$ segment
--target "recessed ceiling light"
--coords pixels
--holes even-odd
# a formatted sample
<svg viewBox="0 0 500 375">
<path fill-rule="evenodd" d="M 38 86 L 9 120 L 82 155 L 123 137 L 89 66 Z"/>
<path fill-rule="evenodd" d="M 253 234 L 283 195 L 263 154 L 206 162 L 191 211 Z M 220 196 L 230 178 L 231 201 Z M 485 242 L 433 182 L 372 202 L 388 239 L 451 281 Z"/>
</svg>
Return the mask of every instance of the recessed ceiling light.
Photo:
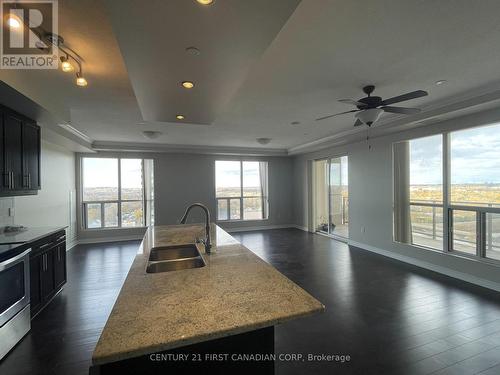
<svg viewBox="0 0 500 375">
<path fill-rule="evenodd" d="M 200 55 L 201 53 L 199 49 L 193 46 L 186 48 L 186 52 L 191 55 L 196 56 Z"/>
<path fill-rule="evenodd" d="M 213 4 L 215 0 L 195 0 L 200 4 L 205 5 L 209 5 Z"/>
<path fill-rule="evenodd" d="M 183 87 L 187 89 L 191 89 L 194 88 L 194 83 L 190 81 L 184 81 L 181 83 Z"/>
<path fill-rule="evenodd" d="M 443 78 L 443 80 L 439 80 L 434 83 L 437 85 L 442 85 L 448 82 L 446 81 L 448 80 L 444 80 Z"/>
<path fill-rule="evenodd" d="M 298 121 L 295 121 L 291 122 L 291 125 L 298 125 L 301 123 Z"/>
<path fill-rule="evenodd" d="M 270 143 L 271 142 L 271 138 L 258 138 L 256 139 L 258 143 L 262 145 L 266 145 Z"/>
<path fill-rule="evenodd" d="M 185 116 L 180 114 L 178 114 L 177 116 L 176 114 L 176 119 L 179 120 L 184 120 L 185 118 Z"/>
</svg>

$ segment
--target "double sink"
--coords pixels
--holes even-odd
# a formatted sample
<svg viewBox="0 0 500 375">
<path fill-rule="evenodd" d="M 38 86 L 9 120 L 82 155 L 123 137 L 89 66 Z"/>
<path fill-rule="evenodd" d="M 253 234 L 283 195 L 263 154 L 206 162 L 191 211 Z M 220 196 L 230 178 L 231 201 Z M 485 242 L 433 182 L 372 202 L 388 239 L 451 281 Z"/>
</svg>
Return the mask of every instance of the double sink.
<svg viewBox="0 0 500 375">
<path fill-rule="evenodd" d="M 197 247 L 195 244 L 185 244 L 183 245 L 167 246 L 154 248 L 151 250 L 146 271 L 148 273 L 154 273 L 174 271 L 187 269 L 204 267 L 206 264 Z"/>
</svg>

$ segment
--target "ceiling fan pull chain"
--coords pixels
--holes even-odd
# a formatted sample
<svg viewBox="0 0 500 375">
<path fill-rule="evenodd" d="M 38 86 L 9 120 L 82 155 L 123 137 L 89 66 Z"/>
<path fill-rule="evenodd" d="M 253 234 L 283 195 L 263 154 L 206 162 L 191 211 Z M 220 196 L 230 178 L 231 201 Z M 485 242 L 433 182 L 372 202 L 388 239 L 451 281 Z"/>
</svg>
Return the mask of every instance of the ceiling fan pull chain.
<svg viewBox="0 0 500 375">
<path fill-rule="evenodd" d="M 367 134 L 366 141 L 368 145 L 368 150 L 371 150 L 370 137 L 370 126 L 367 130 Z"/>
</svg>

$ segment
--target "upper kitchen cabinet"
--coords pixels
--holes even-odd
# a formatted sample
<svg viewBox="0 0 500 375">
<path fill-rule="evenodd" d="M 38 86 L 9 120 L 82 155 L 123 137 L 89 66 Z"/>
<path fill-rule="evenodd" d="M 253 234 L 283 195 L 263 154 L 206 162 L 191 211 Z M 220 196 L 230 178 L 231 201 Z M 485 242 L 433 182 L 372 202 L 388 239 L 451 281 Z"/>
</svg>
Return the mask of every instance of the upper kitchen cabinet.
<svg viewBox="0 0 500 375">
<path fill-rule="evenodd" d="M 40 156 L 41 152 L 40 139 L 40 127 L 32 120 L 5 107 L 0 107 L 1 124 L 0 129 L 1 133 L 0 138 L 0 144 L 1 148 L 0 157 L 0 169 L 2 173 L 0 188 L 0 196 L 15 196 L 36 194 L 41 187 L 40 178 Z"/>
</svg>

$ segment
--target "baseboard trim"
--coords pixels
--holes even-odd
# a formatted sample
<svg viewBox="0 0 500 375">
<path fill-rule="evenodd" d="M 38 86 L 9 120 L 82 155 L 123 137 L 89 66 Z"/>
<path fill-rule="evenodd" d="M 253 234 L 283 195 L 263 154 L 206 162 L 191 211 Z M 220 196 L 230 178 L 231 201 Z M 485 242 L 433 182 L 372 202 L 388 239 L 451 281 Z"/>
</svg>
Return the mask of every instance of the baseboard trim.
<svg viewBox="0 0 500 375">
<path fill-rule="evenodd" d="M 241 227 L 229 228 L 225 228 L 221 225 L 222 229 L 223 229 L 229 233 L 243 232 L 250 231 L 266 230 L 275 229 L 281 229 L 292 228 L 296 227 L 292 224 L 285 224 L 281 225 L 277 225 L 255 226 Z"/>
<path fill-rule="evenodd" d="M 138 240 L 142 240 L 144 236 L 142 233 L 141 235 L 127 236 L 107 237 L 99 238 L 95 238 L 79 239 L 74 242 L 72 247 L 82 244 L 94 244 L 99 243 L 120 242 Z"/>
<path fill-rule="evenodd" d="M 297 225 L 293 224 L 295 225 L 292 225 L 292 227 L 306 232 L 310 232 L 309 231 L 308 227 Z"/>
<path fill-rule="evenodd" d="M 500 292 L 500 284 L 489 280 L 484 279 L 447 268 L 423 261 L 410 257 L 382 249 L 369 245 L 355 241 L 349 240 L 348 245 L 356 247 L 391 258 L 425 269 L 429 270 L 476 285 L 499 292 Z"/>
</svg>

